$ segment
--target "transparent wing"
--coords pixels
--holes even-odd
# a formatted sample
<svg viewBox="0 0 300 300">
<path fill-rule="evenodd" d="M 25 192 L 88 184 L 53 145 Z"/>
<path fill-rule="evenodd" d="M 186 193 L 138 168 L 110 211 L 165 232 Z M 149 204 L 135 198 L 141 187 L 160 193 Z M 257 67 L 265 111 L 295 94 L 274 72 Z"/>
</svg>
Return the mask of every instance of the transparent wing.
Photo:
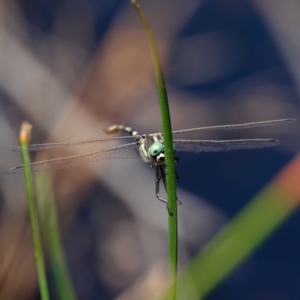
<svg viewBox="0 0 300 300">
<path fill-rule="evenodd" d="M 225 125 L 208 127 L 204 127 L 174 131 L 173 130 L 173 134 L 189 133 L 202 131 L 223 130 L 245 129 L 267 127 L 285 125 L 291 124 L 299 121 L 295 119 L 281 119 L 283 120 L 278 120 L 258 122 L 242 124 L 230 125 Z M 101 143 L 119 140 L 128 139 L 139 139 L 141 136 L 124 136 L 120 137 L 116 137 L 103 139 L 97 139 L 78 141 L 58 143 L 52 143 L 38 144 L 28 145 L 28 150 L 31 151 L 48 150 L 68 147 L 82 145 L 97 143 Z M 21 150 L 21 146 L 12 150 L 18 152 Z M 148 134 L 144 136 L 152 136 L 156 134 Z"/>
<path fill-rule="evenodd" d="M 241 124 L 229 125 L 214 126 L 208 127 L 204 127 L 189 129 L 174 131 L 173 130 L 173 134 L 189 133 L 194 132 L 204 131 L 223 130 L 231 130 L 244 129 L 259 128 L 266 127 L 279 126 L 292 124 L 296 122 L 298 122 L 298 120 L 294 119 L 280 119 L 282 120 L 277 120 L 258 122 Z"/>
<path fill-rule="evenodd" d="M 31 171 L 41 171 L 56 170 L 70 168 L 75 167 L 92 162 L 107 159 L 121 158 L 125 159 L 138 157 L 139 153 L 138 147 L 140 146 L 135 143 L 128 144 L 111 148 L 103 149 L 79 155 L 72 156 L 44 161 L 34 163 L 30 164 Z M 23 164 L 12 168 L 5 172 L 9 174 L 23 173 Z"/>
<path fill-rule="evenodd" d="M 204 152 L 217 152 L 234 150 L 245 149 L 263 148 L 275 146 L 281 143 L 280 141 L 271 139 L 248 139 L 242 140 L 222 140 L 218 141 L 212 140 L 173 140 L 175 146 L 176 152 L 193 152 L 197 153 Z"/>
<path fill-rule="evenodd" d="M 48 150 L 62 148 L 83 145 L 97 143 L 101 143 L 119 140 L 128 139 L 134 139 L 138 140 L 139 136 L 121 136 L 123 137 L 118 137 L 102 139 L 98 139 L 86 140 L 69 142 L 57 143 L 52 143 L 36 144 L 28 145 L 28 151 L 33 151 Z M 21 146 L 17 148 L 13 149 L 13 151 L 20 152 L 21 150 Z"/>
</svg>

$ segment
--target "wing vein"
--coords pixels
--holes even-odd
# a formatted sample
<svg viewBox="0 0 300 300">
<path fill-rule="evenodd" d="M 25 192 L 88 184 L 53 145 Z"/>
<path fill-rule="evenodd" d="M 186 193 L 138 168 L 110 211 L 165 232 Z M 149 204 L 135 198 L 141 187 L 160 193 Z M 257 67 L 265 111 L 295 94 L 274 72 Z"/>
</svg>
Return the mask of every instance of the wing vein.
<svg viewBox="0 0 300 300">
<path fill-rule="evenodd" d="M 132 143 L 110 148 L 102 149 L 96 151 L 67 157 L 54 159 L 32 163 L 30 165 L 32 171 L 56 170 L 70 168 L 79 166 L 88 163 L 105 159 L 120 158 L 134 158 L 139 155 L 137 143 Z M 19 165 L 10 169 L 5 172 L 9 174 L 23 173 L 23 165 Z"/>
<path fill-rule="evenodd" d="M 204 131 L 225 130 L 236 130 L 245 129 L 258 128 L 267 127 L 280 126 L 287 125 L 298 122 L 298 120 L 294 119 L 282 119 L 280 120 L 265 121 L 259 122 L 247 123 L 243 124 L 225 125 L 216 126 L 204 127 L 189 129 L 188 129 L 173 131 L 173 134 L 177 134 L 188 133 Z"/>
<path fill-rule="evenodd" d="M 215 152 L 236 150 L 245 149 L 250 149 L 271 147 L 280 144 L 280 141 L 272 139 L 242 139 L 240 140 L 219 140 L 221 141 L 213 140 L 174 140 L 175 147 L 176 151 L 181 152 L 179 151 L 186 152 L 193 152 L 197 153 L 204 152 Z"/>
</svg>

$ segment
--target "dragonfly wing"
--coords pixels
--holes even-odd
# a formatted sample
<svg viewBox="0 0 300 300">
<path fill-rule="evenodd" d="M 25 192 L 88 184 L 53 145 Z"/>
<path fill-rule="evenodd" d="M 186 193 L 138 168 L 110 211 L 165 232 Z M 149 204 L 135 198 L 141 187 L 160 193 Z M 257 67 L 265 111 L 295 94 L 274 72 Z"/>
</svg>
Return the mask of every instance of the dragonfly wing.
<svg viewBox="0 0 300 300">
<path fill-rule="evenodd" d="M 121 136 L 123 137 L 118 137 L 102 139 L 98 139 L 86 140 L 69 142 L 57 143 L 52 143 L 36 144 L 28 145 L 28 151 L 32 151 L 49 150 L 53 149 L 64 148 L 73 146 L 77 146 L 90 144 L 97 143 L 101 143 L 119 140 L 128 139 L 137 139 L 140 137 L 138 136 Z M 21 146 L 17 148 L 13 149 L 13 151 L 20 152 L 21 150 Z"/>
<path fill-rule="evenodd" d="M 222 140 L 218 141 L 212 140 L 174 140 L 175 147 L 176 151 L 181 152 L 193 152 L 197 153 L 204 152 L 217 152 L 234 150 L 245 149 L 250 149 L 271 147 L 280 144 L 280 141 L 272 139 L 245 139 L 243 140 Z"/>
<path fill-rule="evenodd" d="M 99 150 L 79 155 L 67 157 L 38 162 L 30 164 L 31 171 L 42 171 L 57 170 L 75 167 L 92 162 L 106 159 L 123 158 L 134 158 L 138 156 L 139 152 L 137 143 L 132 143 L 124 145 L 105 149 Z M 7 174 L 23 173 L 23 164 L 12 168 L 6 171 Z"/>
<path fill-rule="evenodd" d="M 269 127 L 276 126 L 287 125 L 298 122 L 298 120 L 294 119 L 283 119 L 279 120 L 276 120 L 259 122 L 247 123 L 243 124 L 227 125 L 204 127 L 189 129 L 174 131 L 171 133 L 176 134 L 188 133 L 204 131 L 225 130 L 230 130 L 247 129 L 256 128 Z"/>
</svg>

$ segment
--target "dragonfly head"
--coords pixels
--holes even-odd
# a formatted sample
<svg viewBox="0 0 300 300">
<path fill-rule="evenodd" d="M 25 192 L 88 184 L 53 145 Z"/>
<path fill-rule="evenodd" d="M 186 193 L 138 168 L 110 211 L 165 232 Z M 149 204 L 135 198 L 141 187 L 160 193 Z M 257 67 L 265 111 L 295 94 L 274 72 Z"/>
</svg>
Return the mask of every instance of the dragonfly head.
<svg viewBox="0 0 300 300">
<path fill-rule="evenodd" d="M 157 142 L 152 143 L 152 144 L 148 149 L 148 157 L 154 159 L 158 158 L 159 155 L 160 157 L 162 153 L 164 158 L 164 147 L 163 143 L 157 141 Z"/>
<path fill-rule="evenodd" d="M 156 141 L 148 148 L 148 157 L 152 159 L 154 159 L 158 161 L 163 161 L 165 157 L 164 152 L 164 144 L 160 142 Z M 173 143 L 173 148 L 175 152 L 175 146 Z"/>
</svg>

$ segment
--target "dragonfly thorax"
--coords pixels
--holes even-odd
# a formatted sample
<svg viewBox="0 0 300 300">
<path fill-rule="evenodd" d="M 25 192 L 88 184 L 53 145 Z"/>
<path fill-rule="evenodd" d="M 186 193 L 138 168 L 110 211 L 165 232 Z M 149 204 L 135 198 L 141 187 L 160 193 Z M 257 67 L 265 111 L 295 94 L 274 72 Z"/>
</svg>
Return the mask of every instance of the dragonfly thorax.
<svg viewBox="0 0 300 300">
<path fill-rule="evenodd" d="M 165 151 L 163 138 L 161 133 L 153 135 L 145 136 L 144 136 L 139 140 L 140 148 L 139 146 L 140 153 L 145 162 L 149 162 L 155 165 L 160 164 L 164 164 L 165 158 L 165 156 L 164 151 Z M 173 143 L 173 148 L 175 152 L 175 146 Z"/>
<path fill-rule="evenodd" d="M 139 149 L 141 155 L 144 160 L 153 164 L 160 163 L 164 162 L 164 145 L 163 138 L 161 134 L 154 134 L 156 135 L 146 136 L 139 140 L 140 145 Z"/>
</svg>

